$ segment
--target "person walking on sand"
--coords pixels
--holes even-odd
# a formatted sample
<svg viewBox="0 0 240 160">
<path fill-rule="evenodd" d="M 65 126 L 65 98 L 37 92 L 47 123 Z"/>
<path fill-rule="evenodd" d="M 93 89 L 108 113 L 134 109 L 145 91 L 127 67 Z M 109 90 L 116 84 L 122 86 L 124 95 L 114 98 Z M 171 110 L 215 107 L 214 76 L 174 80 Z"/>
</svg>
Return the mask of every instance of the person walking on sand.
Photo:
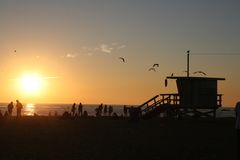
<svg viewBox="0 0 240 160">
<path fill-rule="evenodd" d="M 237 103 L 235 107 L 236 119 L 236 123 L 235 127 L 237 132 L 237 146 L 238 144 L 237 148 L 238 146 L 237 151 L 238 153 L 237 154 L 238 160 L 240 157 L 240 101 L 238 102 Z"/>
<path fill-rule="evenodd" d="M 75 108 L 76 104 L 75 102 L 72 106 L 71 112 L 72 110 L 72 116 L 75 116 L 76 106 Z"/>
<path fill-rule="evenodd" d="M 83 107 L 81 102 L 78 107 L 78 116 L 81 116 L 82 118 L 83 112 Z"/>
<path fill-rule="evenodd" d="M 14 107 L 13 102 L 10 102 L 8 105 L 8 113 L 10 117 L 12 114 L 13 109 Z"/>
<path fill-rule="evenodd" d="M 16 105 L 17 113 L 17 117 L 21 117 L 21 111 L 23 107 L 23 105 L 18 101 L 20 100 L 16 100 L 17 104 Z"/>
</svg>

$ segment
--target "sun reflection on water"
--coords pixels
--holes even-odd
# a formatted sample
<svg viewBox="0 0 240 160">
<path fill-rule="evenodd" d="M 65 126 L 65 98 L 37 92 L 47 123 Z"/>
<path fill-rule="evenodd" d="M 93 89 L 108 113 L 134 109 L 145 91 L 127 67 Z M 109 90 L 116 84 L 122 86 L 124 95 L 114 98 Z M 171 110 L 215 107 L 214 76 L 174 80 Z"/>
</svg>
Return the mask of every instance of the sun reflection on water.
<svg viewBox="0 0 240 160">
<path fill-rule="evenodd" d="M 25 115 L 29 116 L 33 116 L 35 112 L 35 105 L 31 103 L 27 104 L 26 103 L 25 110 Z"/>
</svg>

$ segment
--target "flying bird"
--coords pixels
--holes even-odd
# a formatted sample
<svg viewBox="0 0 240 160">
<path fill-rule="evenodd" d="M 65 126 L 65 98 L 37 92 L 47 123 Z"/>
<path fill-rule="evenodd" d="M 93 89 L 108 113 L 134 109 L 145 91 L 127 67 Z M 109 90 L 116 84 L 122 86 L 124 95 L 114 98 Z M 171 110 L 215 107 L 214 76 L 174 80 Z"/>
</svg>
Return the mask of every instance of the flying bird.
<svg viewBox="0 0 240 160">
<path fill-rule="evenodd" d="M 167 79 L 165 79 L 165 87 L 167 87 L 168 83 Z"/>
<path fill-rule="evenodd" d="M 153 64 L 153 67 L 159 67 L 159 64 L 155 63 L 157 64 Z"/>
<path fill-rule="evenodd" d="M 119 59 L 121 59 L 125 64 L 125 59 L 123 57 L 119 57 Z"/>
<path fill-rule="evenodd" d="M 151 68 L 147 71 L 155 71 L 156 73 L 156 69 L 152 67 L 153 68 Z"/>
<path fill-rule="evenodd" d="M 206 75 L 206 73 L 202 71 L 195 71 L 197 72 L 193 72 L 193 74 L 199 74 L 197 73 L 201 74 Z"/>
</svg>

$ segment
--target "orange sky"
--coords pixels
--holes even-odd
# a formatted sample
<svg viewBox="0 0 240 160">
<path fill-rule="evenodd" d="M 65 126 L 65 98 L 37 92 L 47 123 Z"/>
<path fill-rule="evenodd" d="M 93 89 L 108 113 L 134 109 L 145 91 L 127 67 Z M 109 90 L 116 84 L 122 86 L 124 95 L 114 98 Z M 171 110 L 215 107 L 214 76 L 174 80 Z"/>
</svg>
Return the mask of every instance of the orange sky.
<svg viewBox="0 0 240 160">
<path fill-rule="evenodd" d="M 240 78 L 239 71 L 240 47 L 239 43 L 240 39 L 239 23 L 240 13 L 238 8 L 239 2 L 229 3 L 221 1 L 217 5 L 213 2 L 173 2 L 151 1 L 143 2 L 115 1 L 110 3 L 104 0 L 100 2 L 91 3 L 87 1 L 76 1 L 60 2 L 55 0 L 49 1 L 36 1 L 24 0 L 20 3 L 12 1 L 0 1 L 0 18 L 1 22 L 0 35 L 0 72 L 2 76 L 0 80 L 1 87 L 0 102 L 7 102 L 19 99 L 26 103 L 71 103 L 75 102 L 92 103 L 133 104 L 139 104 L 158 94 L 177 92 L 174 80 L 166 89 L 164 85 L 164 79 L 172 73 L 177 76 L 183 76 L 186 69 L 186 50 L 191 51 L 190 61 L 191 73 L 198 70 L 205 71 L 209 77 L 222 77 L 227 79 L 219 83 L 219 93 L 223 93 L 223 106 L 234 106 L 236 101 L 240 100 Z M 16 80 L 27 74 L 39 74 L 43 80 L 41 90 L 33 94 L 25 94 L 20 83 Z M 147 70 L 155 63 L 159 63 L 160 67 L 155 72 Z M 119 57 L 124 57 L 127 63 L 122 63 Z"/>
</svg>

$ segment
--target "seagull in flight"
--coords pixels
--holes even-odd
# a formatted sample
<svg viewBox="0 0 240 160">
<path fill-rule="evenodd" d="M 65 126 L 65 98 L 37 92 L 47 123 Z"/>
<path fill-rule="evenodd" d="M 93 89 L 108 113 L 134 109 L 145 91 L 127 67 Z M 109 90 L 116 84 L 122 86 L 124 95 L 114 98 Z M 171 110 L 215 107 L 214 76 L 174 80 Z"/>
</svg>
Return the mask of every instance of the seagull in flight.
<svg viewBox="0 0 240 160">
<path fill-rule="evenodd" d="M 159 64 L 155 63 L 154 65 L 153 63 L 153 69 L 155 67 L 159 67 Z"/>
<path fill-rule="evenodd" d="M 152 67 L 147 71 L 152 71 L 156 72 L 156 69 Z"/>
<path fill-rule="evenodd" d="M 123 57 L 119 57 L 119 59 L 121 59 L 125 64 L 125 59 Z"/>
<path fill-rule="evenodd" d="M 197 73 L 201 74 L 206 75 L 206 73 L 202 71 L 195 71 L 197 72 L 193 72 L 193 74 L 199 74 Z"/>
</svg>

